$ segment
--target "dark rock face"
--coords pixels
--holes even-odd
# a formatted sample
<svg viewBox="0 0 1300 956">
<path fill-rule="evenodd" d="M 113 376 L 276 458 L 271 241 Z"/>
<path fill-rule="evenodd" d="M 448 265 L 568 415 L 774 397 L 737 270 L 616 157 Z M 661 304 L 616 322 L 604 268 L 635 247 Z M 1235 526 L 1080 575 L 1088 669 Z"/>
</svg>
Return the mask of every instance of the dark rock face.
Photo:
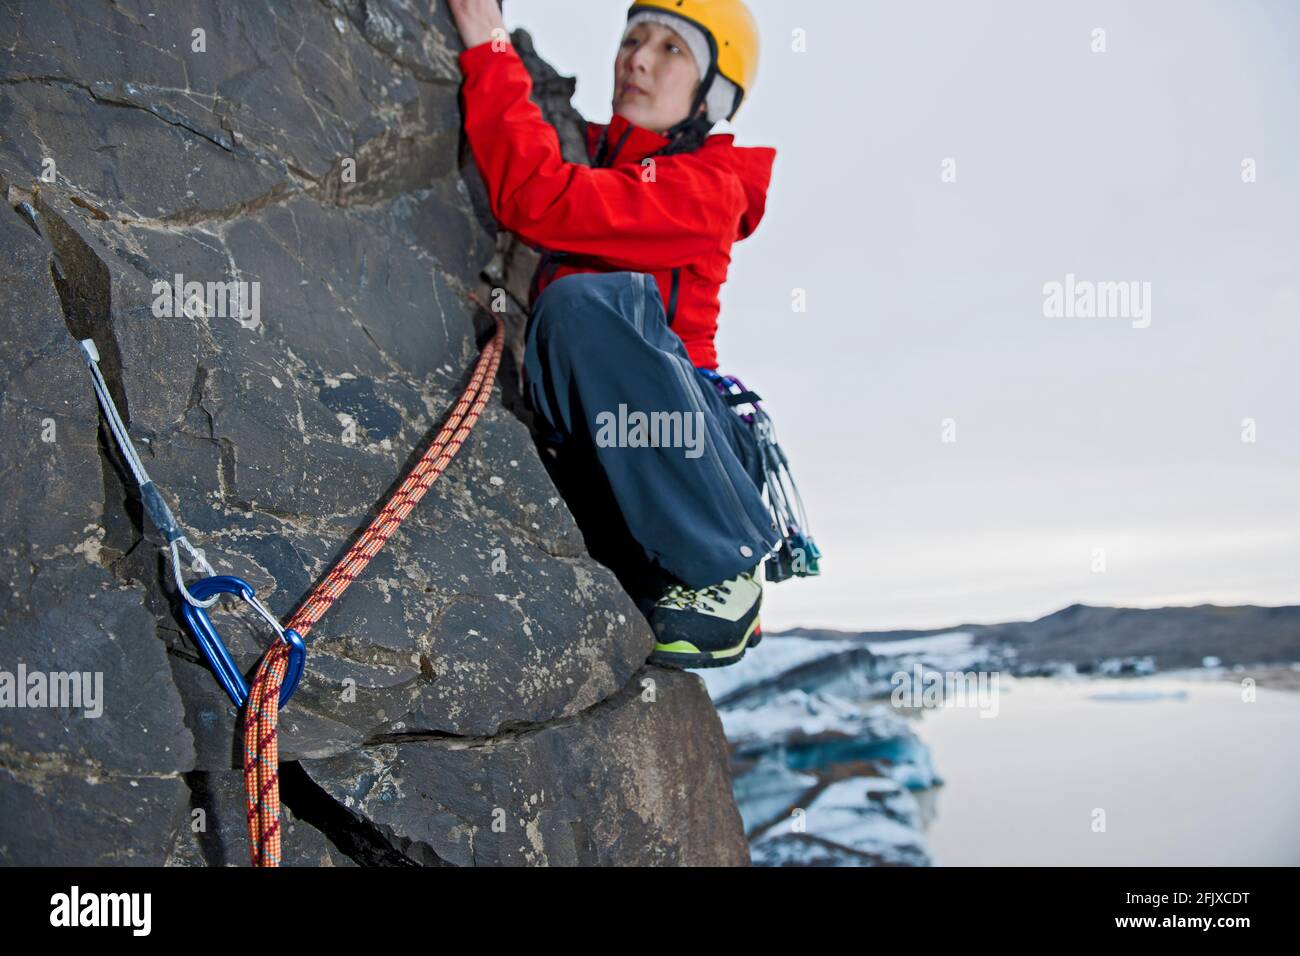
<svg viewBox="0 0 1300 956">
<path fill-rule="evenodd" d="M 0 12 L 0 153 L 3 371 L 0 560 L 0 672 L 101 674 L 102 714 L 76 707 L 0 707 L 0 863 L 245 864 L 237 716 L 179 623 L 179 599 L 122 459 L 103 428 L 75 339 L 94 338 L 111 389 L 151 476 L 218 573 L 243 576 L 282 620 L 331 566 L 428 441 L 459 393 L 491 321 L 466 306 L 485 276 L 520 299 L 535 253 L 496 232 L 460 136 L 458 41 L 443 3 L 340 0 L 259 5 L 104 3 L 12 3 Z M 581 534 L 541 463 L 518 410 L 517 362 L 504 363 L 501 390 L 451 466 L 367 570 L 310 634 L 308 672 L 281 720 L 286 864 L 747 863 L 747 848 L 730 790 L 721 727 L 699 679 L 643 667 L 654 638 L 611 572 L 587 556 Z M 236 660 L 250 671 L 269 635 L 255 616 L 227 601 L 212 616 Z M 581 125 L 566 102 L 573 85 L 540 64 L 519 36 L 571 159 L 581 159 Z M 199 302 L 168 287 L 202 282 Z M 245 283 L 235 304 L 215 284 Z M 509 318 L 515 351 L 522 318 Z"/>
<path fill-rule="evenodd" d="M 695 676 L 649 667 L 618 694 L 584 713 L 579 720 L 563 719 L 487 739 L 464 738 L 441 746 L 401 739 L 324 760 L 303 760 L 303 770 L 335 801 L 378 828 L 387 844 L 401 847 L 408 857 L 427 863 L 514 865 L 546 863 L 553 865 L 680 864 L 739 865 L 749 862 L 745 847 L 733 840 L 730 813 L 720 813 L 713 798 L 729 786 L 726 749 L 717 715 Z M 660 710 L 674 715 L 662 720 Z"/>
</svg>

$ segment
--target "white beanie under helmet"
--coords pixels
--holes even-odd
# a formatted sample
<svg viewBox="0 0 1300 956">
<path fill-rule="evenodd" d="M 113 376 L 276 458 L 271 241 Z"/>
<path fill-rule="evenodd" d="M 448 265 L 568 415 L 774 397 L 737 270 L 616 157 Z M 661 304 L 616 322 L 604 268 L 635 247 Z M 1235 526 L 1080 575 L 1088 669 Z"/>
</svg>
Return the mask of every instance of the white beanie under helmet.
<svg viewBox="0 0 1300 956">
<path fill-rule="evenodd" d="M 709 41 L 703 31 L 693 23 L 669 13 L 643 10 L 635 12 L 629 19 L 624 34 L 624 39 L 631 29 L 639 23 L 647 21 L 663 25 L 673 30 L 683 38 L 695 61 L 702 81 L 708 71 L 711 61 Z M 713 82 L 706 95 L 707 119 L 713 124 L 726 119 L 733 111 L 737 89 L 733 83 L 719 73 L 715 73 Z"/>
</svg>

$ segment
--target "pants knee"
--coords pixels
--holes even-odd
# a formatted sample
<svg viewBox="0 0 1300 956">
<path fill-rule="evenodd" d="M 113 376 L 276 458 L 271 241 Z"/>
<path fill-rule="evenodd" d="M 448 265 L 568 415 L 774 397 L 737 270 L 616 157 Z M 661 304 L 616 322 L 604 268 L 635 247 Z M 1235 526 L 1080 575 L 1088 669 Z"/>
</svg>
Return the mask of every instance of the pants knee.
<svg viewBox="0 0 1300 956">
<path fill-rule="evenodd" d="M 550 347 L 574 348 L 609 347 L 626 332 L 639 336 L 643 319 L 638 317 L 645 305 L 636 298 L 638 291 L 634 274 L 617 272 L 613 273 L 575 273 L 557 279 L 545 288 L 535 304 L 534 317 L 539 343 L 545 343 Z"/>
<path fill-rule="evenodd" d="M 595 275 L 580 273 L 562 277 L 552 282 L 545 288 L 535 304 L 535 315 L 536 331 L 539 337 L 547 338 L 557 335 L 562 329 L 583 323 L 591 324 L 596 314 L 604 309 L 608 309 L 608 304 L 598 292 Z"/>
</svg>

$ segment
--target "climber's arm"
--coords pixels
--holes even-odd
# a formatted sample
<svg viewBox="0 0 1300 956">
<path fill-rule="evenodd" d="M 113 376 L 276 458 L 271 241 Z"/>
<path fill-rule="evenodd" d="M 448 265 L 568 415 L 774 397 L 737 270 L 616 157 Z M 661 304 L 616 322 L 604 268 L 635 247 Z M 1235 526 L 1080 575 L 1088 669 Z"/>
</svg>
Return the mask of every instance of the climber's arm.
<svg viewBox="0 0 1300 956">
<path fill-rule="evenodd" d="M 660 168 L 652 181 L 642 175 L 642 167 L 593 168 L 564 161 L 556 131 L 531 100 L 532 80 L 513 46 L 508 43 L 489 41 L 461 52 L 459 60 L 465 79 L 462 93 L 466 134 L 488 191 L 491 208 L 501 225 L 528 243 L 555 251 L 598 256 L 618 268 L 645 271 L 683 266 L 719 250 L 719 237 L 734 234 L 744 202 L 743 190 L 734 175 L 692 155 L 674 156 L 671 170 Z"/>
<path fill-rule="evenodd" d="M 466 48 L 474 47 L 497 36 L 504 39 L 508 38 L 500 8 L 500 0 L 448 0 L 449 9 Z"/>
</svg>

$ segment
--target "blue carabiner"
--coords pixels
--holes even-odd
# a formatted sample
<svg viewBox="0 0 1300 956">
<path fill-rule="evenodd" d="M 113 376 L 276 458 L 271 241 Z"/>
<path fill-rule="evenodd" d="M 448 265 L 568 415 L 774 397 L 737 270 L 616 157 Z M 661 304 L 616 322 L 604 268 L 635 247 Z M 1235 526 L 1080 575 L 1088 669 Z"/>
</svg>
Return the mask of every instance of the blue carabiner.
<svg viewBox="0 0 1300 956">
<path fill-rule="evenodd" d="M 182 608 L 187 626 L 213 670 L 218 681 L 238 708 L 242 709 L 248 700 L 249 688 L 244 676 L 235 663 L 208 616 L 206 609 L 183 601 Z M 220 575 L 204 578 L 189 586 L 190 594 L 200 601 L 217 594 L 237 594 L 262 615 L 272 620 L 256 598 L 254 590 L 248 583 L 235 576 Z M 302 637 L 291 629 L 283 629 L 283 638 L 290 647 L 288 666 L 280 691 L 279 706 L 283 708 L 295 691 L 304 670 L 306 650 Z"/>
</svg>

